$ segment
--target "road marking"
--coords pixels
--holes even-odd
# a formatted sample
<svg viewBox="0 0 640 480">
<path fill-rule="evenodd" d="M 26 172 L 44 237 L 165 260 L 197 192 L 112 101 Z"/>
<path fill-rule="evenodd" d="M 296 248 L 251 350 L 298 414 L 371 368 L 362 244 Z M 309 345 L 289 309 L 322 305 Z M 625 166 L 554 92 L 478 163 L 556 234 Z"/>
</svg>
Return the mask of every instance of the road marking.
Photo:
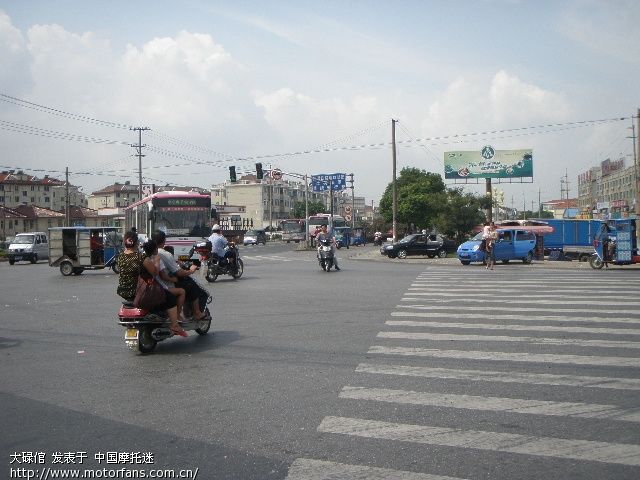
<svg viewBox="0 0 640 480">
<path fill-rule="evenodd" d="M 494 303 L 499 301 L 503 301 L 503 298 L 495 295 L 491 298 L 484 299 L 482 298 L 466 298 L 466 296 L 459 296 L 449 299 L 442 298 L 439 292 L 407 292 L 403 298 L 414 297 L 436 297 L 439 304 L 453 302 L 458 303 L 462 302 L 485 303 Z M 611 300 L 597 300 L 575 299 L 571 301 L 565 300 L 551 300 L 545 299 L 535 300 L 531 300 L 525 295 L 519 298 L 519 303 L 524 304 L 564 305 L 572 303 L 579 303 L 582 305 L 601 305 L 611 307 L 612 304 Z M 616 299 L 617 304 L 624 305 L 625 307 L 632 306 L 636 306 L 640 307 L 640 303 L 632 299 Z"/>
<path fill-rule="evenodd" d="M 640 462 L 640 445 L 601 442 L 515 434 L 442 427 L 394 423 L 354 418 L 326 416 L 318 428 L 319 432 L 431 445 L 435 445 L 538 456 L 638 466 Z"/>
<path fill-rule="evenodd" d="M 571 338 L 553 338 L 486 335 L 441 334 L 437 334 L 425 332 L 406 332 L 386 331 L 378 333 L 377 337 L 382 338 L 416 340 L 443 341 L 463 341 L 486 342 L 527 342 L 536 345 L 551 345 L 572 346 L 604 348 L 621 348 L 636 349 L 640 348 L 640 342 L 608 340 L 590 340 Z"/>
<path fill-rule="evenodd" d="M 446 292 L 434 292 L 433 289 L 417 288 L 408 288 L 408 294 L 415 295 L 419 295 L 432 296 L 440 298 L 445 297 L 453 297 L 461 299 L 480 297 L 489 297 L 494 300 L 496 296 L 496 290 L 494 289 L 482 292 L 474 288 L 473 292 L 461 293 L 448 288 Z M 519 291 L 523 295 L 517 298 L 521 298 L 526 302 L 532 298 L 560 298 L 567 299 L 566 303 L 570 303 L 570 301 L 576 301 L 582 303 L 583 298 L 592 296 L 596 293 L 600 294 L 602 292 L 583 292 L 574 295 L 562 294 L 555 294 L 556 290 L 554 288 L 554 293 L 545 293 L 541 294 L 531 293 L 527 293 Z M 626 291 L 627 294 L 637 293 L 637 289 Z M 502 295 L 506 292 L 500 288 L 499 294 Z M 616 296 L 622 294 L 622 292 L 616 292 Z M 420 292 L 427 292 L 425 293 L 418 293 Z"/>
<path fill-rule="evenodd" d="M 347 480 L 351 479 L 356 480 L 464 480 L 456 477 L 444 476 L 382 468 L 347 464 L 318 460 L 303 458 L 299 458 L 294 461 L 290 467 L 288 474 L 285 480 L 328 480 L 343 479 Z"/>
<path fill-rule="evenodd" d="M 562 293 L 589 294 L 595 293 L 600 294 L 611 294 L 615 295 L 626 294 L 633 294 L 637 292 L 638 286 L 627 288 L 622 287 L 610 290 L 605 290 L 599 287 L 584 286 L 579 288 L 552 288 L 553 293 Z M 472 292 L 480 292 L 496 296 L 496 289 L 491 283 L 487 286 L 477 285 L 460 288 L 460 282 L 454 285 L 446 285 L 446 292 L 455 292 L 463 295 L 467 295 Z M 502 288 L 498 289 L 500 294 L 507 293 L 520 293 L 528 295 L 523 288 Z M 428 284 L 412 284 L 409 289 L 416 289 L 421 287 L 432 290 L 439 288 L 441 283 L 436 288 L 432 282 Z M 548 291 L 549 289 L 546 285 L 542 287 L 538 284 L 538 290 Z"/>
<path fill-rule="evenodd" d="M 398 390 L 391 389 L 345 386 L 339 394 L 340 398 L 437 407 L 537 415 L 587 418 L 592 419 L 604 419 L 640 423 L 640 408 L 625 409 L 614 405 L 591 404 L 576 402 L 562 402 L 499 397 L 492 397 Z"/>
<path fill-rule="evenodd" d="M 405 347 L 390 347 L 373 345 L 368 351 L 369 354 L 376 354 L 410 356 L 444 358 L 469 359 L 495 361 L 503 361 L 541 363 L 587 365 L 625 367 L 640 367 L 640 358 L 568 355 L 522 353 L 479 351 L 445 350 Z"/>
<path fill-rule="evenodd" d="M 507 307 L 491 306 L 487 312 L 479 312 L 478 306 L 448 305 L 439 305 L 435 303 L 430 305 L 420 304 L 398 305 L 397 308 L 410 308 L 430 310 L 445 310 L 457 312 L 458 311 L 474 311 L 476 316 L 491 314 L 492 315 L 498 312 L 506 312 L 510 313 L 519 312 L 536 312 L 545 311 L 565 313 L 578 313 L 588 315 L 590 319 L 592 315 L 599 313 L 605 313 L 609 315 L 609 321 L 614 322 L 618 321 L 616 315 L 626 314 L 633 315 L 638 315 L 638 309 L 628 310 L 620 309 L 616 308 L 611 311 L 588 309 L 578 309 L 570 307 L 566 308 L 558 307 L 551 308 L 537 307 L 519 307 L 511 306 Z M 401 300 L 406 302 L 418 300 L 415 298 L 402 298 Z M 502 300 L 496 298 L 495 302 L 502 301 Z M 611 308 L 611 303 L 608 304 Z"/>
<path fill-rule="evenodd" d="M 626 378 L 546 374 L 480 370 L 470 370 L 398 365 L 386 365 L 362 363 L 356 368 L 356 372 L 364 373 L 446 379 L 528 384 L 592 388 L 599 388 L 623 390 L 640 390 L 640 378 Z"/>
<path fill-rule="evenodd" d="M 640 329 L 622 328 L 575 327 L 539 325 L 524 325 L 502 324 L 476 323 L 446 322 L 420 321 L 398 320 L 389 320 L 384 323 L 390 326 L 418 327 L 427 328 L 451 328 L 489 330 L 537 331 L 563 332 L 578 333 L 589 333 L 615 335 L 640 335 Z M 535 321 L 539 318 L 532 318 L 531 321 Z"/>
</svg>

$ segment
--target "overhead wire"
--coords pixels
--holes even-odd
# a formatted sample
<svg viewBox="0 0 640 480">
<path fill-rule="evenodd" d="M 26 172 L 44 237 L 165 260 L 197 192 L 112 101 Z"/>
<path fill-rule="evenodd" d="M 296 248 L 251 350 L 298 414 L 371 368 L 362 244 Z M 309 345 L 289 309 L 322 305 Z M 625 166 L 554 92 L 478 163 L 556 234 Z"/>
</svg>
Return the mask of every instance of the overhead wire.
<svg viewBox="0 0 640 480">
<path fill-rule="evenodd" d="M 216 161 L 205 160 L 151 145 L 145 145 L 148 151 L 190 162 L 183 164 L 148 166 L 145 168 L 162 168 L 181 167 L 193 165 L 205 165 L 222 168 L 230 162 L 241 163 L 278 158 L 285 158 L 313 154 L 343 151 L 376 150 L 388 148 L 392 142 L 385 142 L 354 145 L 332 146 L 352 139 L 380 128 L 387 122 L 382 122 L 342 138 L 337 139 L 314 148 L 290 152 L 245 156 L 233 156 L 195 145 L 180 139 L 150 130 L 149 135 L 161 140 L 222 158 Z M 400 124 L 410 139 L 396 142 L 397 146 L 410 146 L 417 145 L 434 155 L 427 148 L 425 144 L 438 145 L 484 141 L 531 135 L 545 134 L 627 120 L 632 117 L 615 117 L 615 118 L 544 124 L 531 126 L 421 138 L 415 138 L 404 125 Z M 106 139 L 44 129 L 37 127 L 0 120 L 0 129 L 13 132 L 64 140 L 90 143 L 132 146 L 130 142 Z M 67 112 L 17 98 L 0 92 L 0 101 L 58 116 L 97 125 L 130 130 L 134 128 L 130 125 L 102 120 Z M 98 173 L 95 168 L 93 174 L 106 174 L 120 172 L 123 170 L 103 170 Z M 88 170 L 82 174 L 92 174 Z"/>
</svg>

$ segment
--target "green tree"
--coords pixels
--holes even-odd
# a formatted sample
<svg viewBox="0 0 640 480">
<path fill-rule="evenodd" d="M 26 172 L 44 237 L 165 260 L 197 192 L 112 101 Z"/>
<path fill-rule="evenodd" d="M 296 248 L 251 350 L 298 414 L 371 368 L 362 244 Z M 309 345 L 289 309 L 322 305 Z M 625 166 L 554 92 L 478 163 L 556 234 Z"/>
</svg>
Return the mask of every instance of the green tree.
<svg viewBox="0 0 640 480">
<path fill-rule="evenodd" d="M 309 215 L 313 215 L 317 213 L 327 213 L 323 202 L 319 201 L 308 201 L 308 207 Z M 292 214 L 293 218 L 305 219 L 305 201 L 296 201 L 292 210 Z"/>
<path fill-rule="evenodd" d="M 445 208 L 438 216 L 436 220 L 436 226 L 438 230 L 445 235 L 458 240 L 462 241 L 472 232 L 474 227 L 485 221 L 485 215 L 482 211 L 482 207 L 486 205 L 486 196 L 480 196 L 469 193 L 463 193 L 462 188 L 453 188 L 448 190 L 447 201 Z"/>
<path fill-rule="evenodd" d="M 430 229 L 435 225 L 436 218 L 441 214 L 446 205 L 447 193 L 445 185 L 440 175 L 416 168 L 410 167 L 404 167 L 396 181 L 397 199 L 397 222 L 407 227 L 412 223 L 421 228 Z M 391 222 L 393 217 L 392 206 L 392 193 L 393 185 L 391 182 L 387 187 L 380 202 L 380 211 L 383 217 L 387 222 Z"/>
</svg>

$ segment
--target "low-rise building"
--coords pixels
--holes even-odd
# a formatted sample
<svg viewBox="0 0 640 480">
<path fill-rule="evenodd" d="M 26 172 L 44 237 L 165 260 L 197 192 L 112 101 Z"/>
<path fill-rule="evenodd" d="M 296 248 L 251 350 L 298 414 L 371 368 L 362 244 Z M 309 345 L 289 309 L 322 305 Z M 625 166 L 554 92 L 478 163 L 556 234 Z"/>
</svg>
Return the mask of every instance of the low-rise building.
<svg viewBox="0 0 640 480">
<path fill-rule="evenodd" d="M 0 172 L 0 205 L 10 208 L 15 208 L 21 205 L 34 205 L 56 211 L 60 211 L 66 208 L 67 191 L 69 196 L 69 205 L 74 206 L 87 207 L 87 197 L 81 192 L 79 187 L 72 185 L 67 186 L 64 181 L 46 175 L 42 178 L 27 174 L 22 171 L 9 170 Z"/>
<path fill-rule="evenodd" d="M 602 218 L 623 218 L 634 214 L 637 200 L 635 180 L 636 176 L 636 170 L 634 166 L 626 167 L 624 157 L 617 160 L 606 159 L 598 166 L 591 168 L 578 176 L 578 204 L 584 217 L 595 216 Z"/>
</svg>

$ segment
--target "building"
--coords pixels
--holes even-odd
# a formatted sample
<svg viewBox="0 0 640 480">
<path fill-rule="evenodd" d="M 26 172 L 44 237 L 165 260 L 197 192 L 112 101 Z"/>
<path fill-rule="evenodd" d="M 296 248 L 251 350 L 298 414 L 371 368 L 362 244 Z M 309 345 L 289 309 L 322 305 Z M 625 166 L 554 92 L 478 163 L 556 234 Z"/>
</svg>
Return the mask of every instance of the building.
<svg viewBox="0 0 640 480">
<path fill-rule="evenodd" d="M 118 208 L 124 208 L 140 199 L 139 190 L 138 185 L 132 185 L 127 181 L 123 184 L 117 182 L 102 189 L 94 192 L 88 197 L 88 208 L 95 210 Z"/>
<path fill-rule="evenodd" d="M 46 175 L 42 178 L 26 174 L 22 171 L 9 170 L 0 172 L 0 205 L 13 209 L 21 205 L 33 205 L 56 211 L 64 211 L 66 207 L 66 199 L 67 187 L 64 181 L 50 177 Z M 69 205 L 74 206 L 87 207 L 87 198 L 77 186 L 68 185 Z"/>
<path fill-rule="evenodd" d="M 258 180 L 255 175 L 245 175 L 240 178 L 238 182 L 228 182 L 213 187 L 211 191 L 212 203 L 218 206 L 232 206 L 245 207 L 243 219 L 248 220 L 256 228 L 267 228 L 272 227 L 276 229 L 280 220 L 291 218 L 294 207 L 297 202 L 304 202 L 305 196 L 305 187 L 303 183 L 286 180 L 272 180 L 268 179 Z M 309 188 L 309 201 L 321 201 L 326 202 L 328 194 L 312 192 Z"/>
<path fill-rule="evenodd" d="M 545 211 L 553 213 L 553 218 L 559 219 L 566 218 L 574 218 L 578 212 L 578 199 L 561 199 L 559 200 L 550 200 L 541 202 L 541 209 Z"/>
<path fill-rule="evenodd" d="M 47 232 L 48 228 L 64 226 L 66 217 L 64 213 L 33 205 L 20 205 L 16 208 L 12 209 L 5 207 L 0 207 L 0 233 L 3 238 L 12 237 L 19 233 L 34 231 L 40 231 Z"/>
<path fill-rule="evenodd" d="M 606 159 L 599 166 L 593 167 L 578 176 L 578 206 L 581 210 L 582 216 L 587 217 L 614 218 L 624 218 L 635 212 L 636 202 L 636 187 L 635 183 L 636 171 L 634 166 L 625 167 L 625 159 L 621 158 L 617 160 Z"/>
</svg>

